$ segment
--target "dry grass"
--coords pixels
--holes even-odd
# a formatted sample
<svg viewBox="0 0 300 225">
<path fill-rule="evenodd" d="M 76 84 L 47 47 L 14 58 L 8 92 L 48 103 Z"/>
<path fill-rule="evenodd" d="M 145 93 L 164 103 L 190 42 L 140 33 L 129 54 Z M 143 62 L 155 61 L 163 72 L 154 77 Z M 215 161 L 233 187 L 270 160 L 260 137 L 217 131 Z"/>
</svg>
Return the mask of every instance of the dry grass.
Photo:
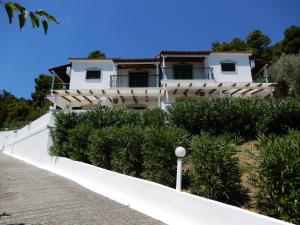
<svg viewBox="0 0 300 225">
<path fill-rule="evenodd" d="M 247 150 L 251 150 L 251 152 L 256 152 L 257 150 L 255 144 L 258 142 L 254 140 L 255 141 L 250 141 L 238 146 L 238 156 L 240 163 L 240 167 L 242 174 L 242 179 L 241 177 L 243 187 L 247 188 L 248 192 L 249 202 L 248 204 L 245 208 L 251 211 L 258 212 L 257 208 L 255 206 L 254 202 L 255 190 L 251 184 L 249 177 L 250 172 L 251 172 L 248 167 L 245 166 L 246 163 L 250 163 L 251 165 L 251 158 L 250 160 L 248 153 L 247 155 Z"/>
</svg>

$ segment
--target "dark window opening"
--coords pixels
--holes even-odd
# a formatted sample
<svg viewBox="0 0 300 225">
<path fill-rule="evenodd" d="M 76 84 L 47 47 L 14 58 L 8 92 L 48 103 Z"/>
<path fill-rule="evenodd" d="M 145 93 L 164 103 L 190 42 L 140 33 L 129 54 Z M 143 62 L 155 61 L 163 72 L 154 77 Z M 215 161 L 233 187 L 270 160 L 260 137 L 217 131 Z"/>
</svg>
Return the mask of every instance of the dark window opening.
<svg viewBox="0 0 300 225">
<path fill-rule="evenodd" d="M 135 73 L 130 73 L 129 76 L 129 87 L 148 87 L 148 77 L 149 77 L 147 72 L 133 72 Z"/>
<path fill-rule="evenodd" d="M 234 72 L 236 71 L 235 64 L 236 63 L 221 63 L 221 66 L 222 72 Z"/>
<path fill-rule="evenodd" d="M 91 70 L 87 70 L 89 71 L 86 71 L 86 79 L 100 79 L 101 77 L 101 71 L 98 71 L 94 70 L 96 71 Z"/>
<path fill-rule="evenodd" d="M 173 75 L 174 79 L 184 80 L 187 79 L 193 79 L 193 67 L 194 66 L 186 64 L 188 65 L 174 65 L 173 68 L 173 73 L 174 73 Z"/>
</svg>

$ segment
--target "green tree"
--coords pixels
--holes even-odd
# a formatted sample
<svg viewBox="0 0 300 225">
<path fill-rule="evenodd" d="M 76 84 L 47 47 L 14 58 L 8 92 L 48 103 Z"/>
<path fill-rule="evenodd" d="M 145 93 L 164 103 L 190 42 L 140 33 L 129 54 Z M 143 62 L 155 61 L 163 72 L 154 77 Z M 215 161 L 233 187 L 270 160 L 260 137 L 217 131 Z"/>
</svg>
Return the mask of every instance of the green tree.
<svg viewBox="0 0 300 225">
<path fill-rule="evenodd" d="M 272 57 L 272 51 L 270 47 L 271 40 L 268 36 L 264 34 L 259 30 L 256 30 L 252 32 L 247 36 L 246 41 L 247 47 L 253 51 L 253 54 L 255 57 L 270 60 Z"/>
<path fill-rule="evenodd" d="M 300 27 L 298 26 L 289 26 L 284 32 L 284 38 L 282 42 L 282 44 L 283 52 L 287 54 L 295 54 L 299 53 L 300 47 Z"/>
<path fill-rule="evenodd" d="M 88 55 L 88 58 L 91 59 L 106 58 L 106 54 L 99 50 L 93 50 L 95 51 L 91 51 Z"/>
<path fill-rule="evenodd" d="M 4 1 L 0 0 L 0 5 L 2 5 L 5 9 L 8 16 L 9 22 L 10 23 L 12 23 L 12 20 L 15 12 L 18 13 L 19 26 L 21 30 L 26 23 L 26 19 L 29 18 L 33 27 L 34 28 L 40 26 L 40 22 L 42 24 L 45 34 L 47 33 L 48 27 L 48 23 L 51 22 L 58 24 L 59 24 L 58 20 L 53 16 L 49 14 L 45 11 L 40 9 L 33 11 L 29 11 L 23 6 L 21 4 L 9 1 Z"/>
<path fill-rule="evenodd" d="M 247 50 L 247 46 L 245 42 L 239 38 L 236 38 L 236 37 L 232 39 L 231 42 L 221 42 L 223 43 L 217 42 L 213 42 L 212 45 L 212 50 L 215 51 L 245 51 Z"/>
<path fill-rule="evenodd" d="M 52 103 L 48 100 L 47 101 L 46 96 L 50 94 L 50 86 L 52 81 L 52 77 L 48 75 L 42 74 L 35 78 L 35 90 L 31 95 L 32 99 L 30 102 L 31 109 L 28 118 L 29 120 L 33 120 L 39 117 L 47 112 Z"/>
<path fill-rule="evenodd" d="M 269 72 L 271 80 L 278 83 L 277 86 L 278 94 L 283 93 L 282 90 L 284 87 L 288 87 L 288 89 L 289 95 L 294 96 L 299 99 L 300 99 L 300 53 L 299 53 L 295 55 L 294 54 L 288 55 L 283 54 L 276 63 L 272 65 L 269 69 Z M 284 97 L 284 94 L 282 95 L 279 97 Z"/>
</svg>

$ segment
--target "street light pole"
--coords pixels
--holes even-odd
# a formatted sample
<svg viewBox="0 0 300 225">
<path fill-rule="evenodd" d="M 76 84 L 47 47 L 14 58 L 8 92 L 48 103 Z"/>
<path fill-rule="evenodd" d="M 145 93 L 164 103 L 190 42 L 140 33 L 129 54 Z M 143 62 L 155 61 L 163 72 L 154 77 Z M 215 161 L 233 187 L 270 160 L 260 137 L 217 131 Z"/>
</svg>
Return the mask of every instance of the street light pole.
<svg viewBox="0 0 300 225">
<path fill-rule="evenodd" d="M 181 191 L 182 183 L 182 163 L 184 156 L 185 158 L 186 153 L 186 149 L 182 147 L 177 147 L 175 151 L 175 155 L 177 156 L 177 170 L 176 185 L 176 189 L 177 191 Z"/>
</svg>

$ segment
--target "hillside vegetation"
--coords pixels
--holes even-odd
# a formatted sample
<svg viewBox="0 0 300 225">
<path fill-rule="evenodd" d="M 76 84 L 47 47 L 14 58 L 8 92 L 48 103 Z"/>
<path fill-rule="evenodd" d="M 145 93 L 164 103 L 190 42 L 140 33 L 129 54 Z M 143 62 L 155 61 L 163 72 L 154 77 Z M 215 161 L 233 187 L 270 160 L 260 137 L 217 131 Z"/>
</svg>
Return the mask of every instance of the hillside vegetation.
<svg viewBox="0 0 300 225">
<path fill-rule="evenodd" d="M 56 127 L 51 131 L 54 143 L 51 149 L 51 155 L 66 157 L 125 174 L 138 177 L 160 183 L 175 188 L 176 158 L 174 153 L 175 147 L 182 146 L 187 148 L 187 155 L 185 159 L 183 183 L 185 191 L 233 205 L 256 210 L 267 215 L 295 223 L 299 223 L 300 185 L 299 187 L 300 171 L 300 102 L 294 99 L 284 99 L 280 100 L 251 98 L 247 99 L 221 99 L 199 98 L 191 101 L 179 102 L 171 106 L 166 112 L 159 109 L 140 111 L 135 111 L 127 109 L 110 109 L 106 107 L 100 106 L 91 111 L 79 114 L 73 113 L 64 114 L 59 112 L 56 116 Z M 256 140 L 253 148 L 246 149 L 239 147 L 250 140 Z"/>
</svg>

